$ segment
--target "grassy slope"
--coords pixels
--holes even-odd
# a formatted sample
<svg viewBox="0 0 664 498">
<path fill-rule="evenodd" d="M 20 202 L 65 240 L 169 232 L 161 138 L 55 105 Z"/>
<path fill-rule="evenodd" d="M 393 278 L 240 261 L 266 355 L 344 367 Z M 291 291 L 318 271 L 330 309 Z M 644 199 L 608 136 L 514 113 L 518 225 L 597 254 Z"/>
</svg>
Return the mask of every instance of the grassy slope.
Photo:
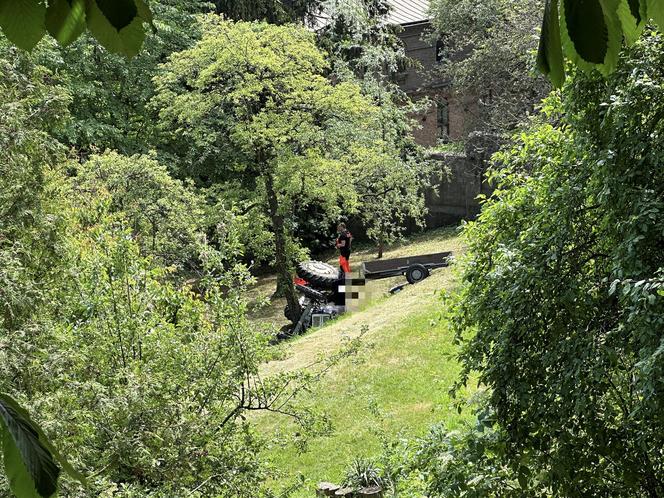
<svg viewBox="0 0 664 498">
<path fill-rule="evenodd" d="M 320 481 L 339 481 L 345 468 L 357 456 L 372 456 L 380 450 L 380 433 L 392 436 L 400 434 L 410 436 L 424 434 L 431 424 L 443 420 L 452 426 L 465 420 L 466 414 L 458 414 L 447 393 L 458 373 L 458 366 L 453 357 L 455 350 L 448 324 L 440 319 L 441 306 L 437 291 L 452 288 L 453 282 L 450 268 L 433 272 L 429 279 L 394 296 L 385 296 L 385 292 L 394 282 L 383 281 L 371 283 L 375 300 L 360 311 L 350 314 L 323 328 L 288 343 L 288 358 L 267 366 L 265 373 L 299 368 L 311 362 L 320 354 L 330 354 L 340 347 L 345 337 L 356 336 L 364 325 L 368 327 L 360 357 L 337 365 L 305 400 L 330 415 L 335 431 L 329 436 L 309 440 L 308 451 L 301 453 L 294 445 L 274 446 L 266 451 L 276 467 L 284 471 L 284 479 L 274 487 L 279 487 L 301 472 L 309 484 L 298 496 L 313 496 L 311 486 Z M 398 247 L 387 253 L 386 257 L 452 250 L 458 253 L 462 249 L 453 232 L 438 231 L 416 239 L 410 244 Z M 272 417 L 259 417 L 259 428 L 268 436 L 288 426 L 288 420 Z M 370 255 L 356 253 L 355 262 Z"/>
</svg>

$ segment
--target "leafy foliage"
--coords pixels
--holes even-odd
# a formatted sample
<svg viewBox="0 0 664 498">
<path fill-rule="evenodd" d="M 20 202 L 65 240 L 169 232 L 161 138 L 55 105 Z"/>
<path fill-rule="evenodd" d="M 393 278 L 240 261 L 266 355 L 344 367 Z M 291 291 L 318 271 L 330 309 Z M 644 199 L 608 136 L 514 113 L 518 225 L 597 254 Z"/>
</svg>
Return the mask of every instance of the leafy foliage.
<svg viewBox="0 0 664 498">
<path fill-rule="evenodd" d="M 436 80 L 449 80 L 452 87 L 459 96 L 476 98 L 476 102 L 465 116 L 467 129 L 503 133 L 509 133 L 532 113 L 541 100 L 550 90 L 547 80 L 534 72 L 536 40 L 532 36 L 537 27 L 538 15 L 543 5 L 542 0 L 493 0 L 479 3 L 468 0 L 434 0 L 431 6 L 436 38 L 439 42 L 441 63 L 432 73 Z M 547 43 L 553 43 L 556 34 L 552 31 L 547 34 Z"/>
<path fill-rule="evenodd" d="M 291 309 L 299 309 L 291 281 L 291 265 L 297 251 L 291 231 L 293 206 L 315 204 L 322 207 L 329 219 L 337 217 L 342 204 L 351 212 L 357 203 L 357 194 L 352 180 L 361 166 L 351 151 L 352 142 L 368 144 L 362 138 L 371 136 L 371 118 L 376 111 L 361 95 L 356 85 L 345 82 L 334 85 L 323 75 L 326 65 L 323 55 L 316 46 L 311 33 L 300 27 L 223 21 L 208 19 L 202 40 L 192 49 L 175 54 L 165 66 L 163 75 L 157 78 L 159 93 L 155 100 L 165 130 L 183 153 L 182 161 L 200 181 L 231 185 L 270 218 L 275 250 L 275 261 L 280 283 Z"/>
<path fill-rule="evenodd" d="M 306 21 L 315 23 L 321 1 L 317 0 L 255 0 L 239 2 L 232 0 L 214 0 L 217 11 L 229 19 L 234 20 L 254 21 L 255 20 L 268 22 L 274 24 L 283 24 L 291 22 Z"/>
<path fill-rule="evenodd" d="M 32 421 L 26 411 L 14 400 L 8 395 L 0 393 L 0 432 L 2 436 L 3 458 L 11 489 L 18 498 L 47 497 L 54 495 L 57 490 L 57 482 L 60 471 L 57 465 L 56 460 L 66 470 L 69 475 L 85 484 L 85 478 L 79 473 L 59 454 L 48 440 L 39 426 Z"/>
<path fill-rule="evenodd" d="M 0 4 L 0 27 L 7 38 L 22 49 L 29 50 L 35 47 L 47 31 L 62 45 L 69 45 L 87 29 L 108 51 L 130 57 L 135 56 L 142 46 L 145 35 L 144 23 L 152 23 L 152 13 L 145 0 L 123 0 L 119 1 L 97 0 L 56 0 L 48 3 L 37 0 L 3 0 Z"/>
<path fill-rule="evenodd" d="M 56 273 L 58 257 L 58 234 L 62 226 L 62 216 L 58 211 L 58 185 L 49 181 L 53 169 L 63 157 L 63 147 L 48 134 L 58 130 L 66 119 L 69 97 L 65 89 L 47 84 L 53 73 L 33 63 L 14 48 L 8 48 L 4 58 L 0 59 L 0 327 L 13 330 L 20 328 L 37 303 L 45 299 L 44 289 Z"/>
<path fill-rule="evenodd" d="M 565 79 L 565 57 L 587 71 L 595 69 L 606 75 L 615 70 L 619 59 L 619 53 L 624 40 L 629 44 L 635 43 L 644 28 L 651 20 L 661 27 L 664 23 L 664 8 L 661 3 L 655 0 L 593 0 L 573 1 L 545 0 L 544 13 L 537 64 L 540 71 L 549 76 L 555 86 L 560 87 Z"/>
<path fill-rule="evenodd" d="M 98 156 L 94 156 L 80 167 L 75 182 L 78 200 L 86 223 L 93 226 L 110 213 L 117 213 L 122 221 L 127 224 L 143 255 L 151 255 L 164 266 L 171 267 L 181 275 L 191 274 L 199 265 L 199 257 L 205 243 L 204 211 L 205 203 L 194 191 L 192 187 L 172 178 L 164 167 L 153 158 L 142 156 L 125 157 L 113 152 Z"/>
<path fill-rule="evenodd" d="M 442 424 L 433 427 L 427 435 L 416 443 L 414 454 L 409 463 L 411 472 L 421 472 L 425 495 L 433 497 L 454 496 L 482 497 L 491 496 L 507 496 L 517 497 L 526 495 L 520 483 L 530 471 L 524 467 L 521 474 L 515 472 L 505 461 L 507 447 L 504 442 L 504 435 L 483 420 L 474 427 L 451 431 Z M 537 496 L 536 492 L 532 492 L 527 496 Z"/>
<path fill-rule="evenodd" d="M 172 53 L 190 47 L 200 35 L 195 15 L 210 10 L 205 1 L 153 0 L 150 5 L 154 13 L 154 29 L 147 34 L 142 51 L 130 60 L 105 50 L 90 35 L 85 35 L 67 47 L 60 47 L 46 40 L 33 50 L 33 60 L 50 69 L 56 76 L 60 85 L 66 87 L 71 97 L 69 108 L 71 117 L 56 135 L 59 140 L 74 148 L 83 161 L 93 154 L 109 149 L 128 155 L 147 153 L 157 145 L 156 112 L 147 105 L 155 92 L 152 79 L 159 65 Z"/>
<path fill-rule="evenodd" d="M 343 487 L 351 487 L 357 489 L 365 487 L 383 486 L 384 482 L 381 476 L 382 473 L 375 462 L 365 459 L 356 458 L 351 464 L 347 470 L 343 483 Z"/>
<path fill-rule="evenodd" d="M 466 340 L 462 358 L 467 372 L 478 369 L 481 381 L 491 388 L 490 404 L 505 438 L 505 458 L 515 473 L 522 465 L 530 470 L 519 480 L 524 490 L 557 495 L 659 496 L 664 491 L 661 431 L 662 311 L 662 225 L 661 128 L 662 102 L 660 90 L 664 80 L 661 35 L 650 31 L 629 51 L 609 81 L 579 76 L 565 89 L 565 116 L 553 97 L 545 109 L 559 126 L 541 122 L 519 137 L 515 145 L 497 156 L 494 177 L 499 187 L 479 218 L 467 231 L 471 252 L 463 268 L 464 288 L 456 310 L 459 338 Z"/>
<path fill-rule="evenodd" d="M 319 34 L 319 44 L 330 52 L 331 71 L 335 78 L 341 81 L 357 82 L 363 92 L 378 109 L 377 125 L 381 143 L 381 148 L 355 147 L 353 153 L 365 166 L 356 181 L 355 187 L 361 200 L 360 218 L 368 237 L 378 245 L 378 257 L 382 257 L 383 247 L 400 239 L 408 225 L 422 225 L 427 211 L 423 193 L 441 178 L 435 174 L 435 165 L 425 159 L 425 152 L 415 143 L 411 132 L 417 125 L 412 117 L 428 105 L 427 98 L 416 104 L 394 81 L 394 76 L 405 66 L 411 64 L 397 35 L 397 27 L 386 23 L 390 7 L 385 0 L 362 2 L 339 2 L 335 0 L 323 3 L 328 22 Z"/>
<path fill-rule="evenodd" d="M 246 286 L 252 281 L 242 261 L 247 251 L 242 242 L 258 233 L 249 250 L 265 252 L 271 242 L 267 210 L 256 222 L 254 202 L 264 200 L 264 190 L 242 198 L 247 186 L 235 190 L 232 181 L 207 190 L 172 177 L 163 163 L 177 155 L 160 153 L 125 155 L 115 152 L 95 153 L 97 148 L 114 147 L 128 134 L 127 151 L 148 147 L 154 128 L 154 109 L 133 109 L 134 103 L 151 94 L 151 82 L 130 88 L 130 64 L 149 74 L 161 57 L 194 39 L 159 24 L 161 18 L 179 28 L 194 20 L 194 12 L 176 13 L 177 1 L 155 3 L 160 31 L 154 37 L 155 52 L 126 62 L 80 41 L 62 52 L 46 40 L 31 54 L 22 53 L 0 39 L 0 154 L 2 173 L 0 180 L 0 282 L 0 388 L 40 415 L 45 432 L 91 477 L 88 491 L 64 478 L 60 484 L 65 496 L 262 496 L 271 471 L 259 456 L 264 442 L 254 431 L 245 414 L 259 410 L 296 419 L 300 438 L 313 431 L 328 430 L 325 419 L 297 405 L 298 396 L 338 361 L 357 349 L 357 343 L 306 370 L 261 378 L 261 365 L 280 353 L 267 345 L 275 332 L 247 320 Z M 300 164 L 290 156 L 278 185 L 285 199 L 296 197 L 297 187 L 286 174 L 296 172 Z M 83 94 L 98 106 L 89 121 L 98 126 L 92 139 L 85 137 L 82 117 L 91 107 L 71 102 Z M 29 475 L 15 465 L 17 452 L 12 453 L 7 476 L 0 475 L 0 494 L 7 494 L 17 475 Z M 327 107 L 353 93 L 348 86 L 345 93 L 327 95 Z M 73 159 L 67 162 L 63 142 L 74 147 Z M 325 190 L 311 179 L 312 196 Z M 350 135 L 340 119 L 336 134 Z M 321 172 L 333 161 L 316 163 Z"/>
</svg>

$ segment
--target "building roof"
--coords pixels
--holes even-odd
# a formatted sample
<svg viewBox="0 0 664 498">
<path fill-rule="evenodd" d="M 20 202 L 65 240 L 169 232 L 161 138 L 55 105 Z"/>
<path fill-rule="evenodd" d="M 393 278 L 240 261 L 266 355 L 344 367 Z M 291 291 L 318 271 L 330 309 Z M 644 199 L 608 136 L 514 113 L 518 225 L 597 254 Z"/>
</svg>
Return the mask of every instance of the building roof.
<svg viewBox="0 0 664 498">
<path fill-rule="evenodd" d="M 387 0 L 391 7 L 387 20 L 387 24 L 407 25 L 420 23 L 429 21 L 429 0 Z M 312 27 L 315 29 L 319 29 L 325 26 L 328 21 L 328 16 L 324 9 L 316 15 L 316 19 Z M 363 8 L 360 0 L 339 0 L 344 9 L 357 9 L 358 12 L 362 12 Z"/>
<path fill-rule="evenodd" d="M 403 25 L 427 21 L 430 19 L 429 14 L 429 0 L 389 0 L 392 9 L 388 17 L 388 23 Z"/>
</svg>

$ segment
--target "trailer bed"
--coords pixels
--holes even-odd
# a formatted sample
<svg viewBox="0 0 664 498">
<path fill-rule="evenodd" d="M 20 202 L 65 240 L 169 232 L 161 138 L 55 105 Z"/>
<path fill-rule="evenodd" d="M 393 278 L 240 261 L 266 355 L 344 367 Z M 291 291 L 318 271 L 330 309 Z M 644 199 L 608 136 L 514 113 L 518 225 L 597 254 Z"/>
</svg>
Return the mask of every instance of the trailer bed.
<svg viewBox="0 0 664 498">
<path fill-rule="evenodd" d="M 406 274 L 407 270 L 414 265 L 421 265 L 430 270 L 449 266 L 449 260 L 452 255 L 451 251 L 432 254 L 411 256 L 406 257 L 372 261 L 362 263 L 361 272 L 365 279 L 377 279 L 393 277 Z"/>
</svg>

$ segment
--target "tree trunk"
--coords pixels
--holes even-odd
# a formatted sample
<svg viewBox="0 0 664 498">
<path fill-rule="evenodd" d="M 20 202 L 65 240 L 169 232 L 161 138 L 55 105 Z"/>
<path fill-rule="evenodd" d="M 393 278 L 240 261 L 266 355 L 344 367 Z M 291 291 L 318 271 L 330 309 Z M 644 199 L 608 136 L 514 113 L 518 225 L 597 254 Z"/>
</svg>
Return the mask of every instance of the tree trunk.
<svg viewBox="0 0 664 498">
<path fill-rule="evenodd" d="M 378 252 L 377 259 L 381 259 L 383 257 L 384 249 L 385 243 L 384 245 L 385 235 L 385 225 L 383 221 L 381 221 L 379 234 L 378 239 Z"/>
<path fill-rule="evenodd" d="M 287 244 L 284 226 L 284 218 L 279 212 L 278 200 L 275 192 L 273 179 L 271 173 L 265 173 L 265 179 L 266 191 L 268 203 L 269 213 L 272 222 L 275 241 L 275 263 L 277 275 L 277 292 L 285 297 L 288 305 L 290 309 L 295 311 L 294 316 L 299 316 L 301 311 L 292 281 L 292 277 L 287 258 Z"/>
</svg>

